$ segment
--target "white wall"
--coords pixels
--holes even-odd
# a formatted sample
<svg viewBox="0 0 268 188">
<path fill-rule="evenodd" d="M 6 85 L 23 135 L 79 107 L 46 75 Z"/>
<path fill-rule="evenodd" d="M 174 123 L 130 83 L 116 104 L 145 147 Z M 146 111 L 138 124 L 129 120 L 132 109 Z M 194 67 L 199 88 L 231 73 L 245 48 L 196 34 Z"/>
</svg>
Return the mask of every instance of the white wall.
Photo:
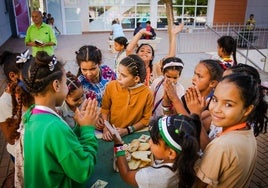
<svg viewBox="0 0 268 188">
<path fill-rule="evenodd" d="M 268 24 L 268 19 L 267 21 L 268 15 L 268 0 L 248 0 L 246 13 L 245 16 L 245 22 L 248 19 L 250 14 L 254 14 L 254 17 L 257 23 L 257 25 L 262 25 L 262 24 L 267 26 Z"/>
<path fill-rule="evenodd" d="M 9 17 L 8 10 L 6 10 L 6 7 L 5 2 L 6 1 L 2 0 L 0 2 L 0 45 L 4 44 L 10 37 L 12 35 L 11 30 Z M 14 11 L 12 10 L 11 10 L 9 11 Z"/>
</svg>

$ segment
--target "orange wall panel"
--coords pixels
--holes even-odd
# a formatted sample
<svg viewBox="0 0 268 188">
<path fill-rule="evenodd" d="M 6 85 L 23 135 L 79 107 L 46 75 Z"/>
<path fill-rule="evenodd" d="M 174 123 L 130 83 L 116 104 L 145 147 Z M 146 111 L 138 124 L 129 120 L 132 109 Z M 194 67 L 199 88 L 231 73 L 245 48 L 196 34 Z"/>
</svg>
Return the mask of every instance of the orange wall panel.
<svg viewBox="0 0 268 188">
<path fill-rule="evenodd" d="M 214 21 L 213 19 L 214 24 L 215 23 L 239 23 L 243 24 L 244 23 L 247 5 L 247 0 L 215 0 Z"/>
</svg>

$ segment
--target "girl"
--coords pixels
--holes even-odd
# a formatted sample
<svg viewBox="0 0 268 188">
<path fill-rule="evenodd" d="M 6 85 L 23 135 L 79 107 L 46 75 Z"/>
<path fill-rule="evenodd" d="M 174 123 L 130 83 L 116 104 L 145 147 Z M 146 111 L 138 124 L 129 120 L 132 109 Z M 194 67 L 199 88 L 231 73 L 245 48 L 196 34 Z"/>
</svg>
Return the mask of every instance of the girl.
<svg viewBox="0 0 268 188">
<path fill-rule="evenodd" d="M 35 104 L 28 109 L 24 116 L 23 122 L 25 126 L 24 143 L 24 187 L 37 187 L 41 185 L 44 187 L 85 187 L 84 183 L 88 179 L 92 172 L 96 161 L 97 143 L 94 133 L 95 128 L 94 126 L 97 120 L 97 104 L 96 100 L 87 100 L 82 107 L 80 112 L 77 108 L 75 117 L 77 122 L 80 126 L 80 135 L 78 138 L 67 124 L 56 112 L 56 107 L 61 105 L 66 97 L 68 90 L 66 83 L 66 75 L 62 63 L 57 61 L 55 57 L 48 56 L 47 52 L 41 51 L 36 53 L 36 58 L 32 61 L 27 62 L 23 68 L 22 76 L 28 91 L 34 96 Z"/>
<path fill-rule="evenodd" d="M 23 81 L 19 81 L 16 85 L 15 83 L 13 87 L 11 97 L 12 95 L 12 102 L 13 112 L 14 116 L 11 118 L 12 122 L 16 122 L 17 132 L 19 135 L 18 139 L 15 140 L 15 174 L 14 178 L 15 182 L 15 187 L 20 188 L 20 187 L 24 187 L 24 156 L 23 152 L 24 134 L 24 126 L 22 122 L 21 121 L 23 115 L 29 107 L 33 104 L 34 104 L 34 99 L 31 94 L 27 91 L 26 87 Z"/>
<path fill-rule="evenodd" d="M 149 44 L 142 44 L 137 48 L 136 53 L 139 57 L 141 57 L 145 64 L 146 70 L 146 74 L 145 85 L 148 86 L 152 83 L 153 79 L 157 77 L 158 76 L 160 71 L 157 69 L 160 69 L 161 65 L 160 64 L 162 63 L 157 63 L 155 68 L 153 68 L 154 51 L 153 47 Z M 172 27 L 171 35 L 170 36 L 169 53 L 166 57 L 174 57 L 176 54 L 176 37 L 179 32 L 182 31 L 184 24 L 182 23 L 178 26 L 176 26 Z M 144 28 L 139 31 L 133 38 L 127 47 L 126 51 L 126 55 L 132 54 L 134 50 L 138 44 L 138 41 L 145 35 L 152 35 L 151 33 Z"/>
<path fill-rule="evenodd" d="M 203 60 L 198 63 L 195 68 L 194 75 L 192 79 L 193 86 L 187 89 L 185 95 L 180 99 L 177 95 L 172 84 L 169 80 L 165 83 L 165 91 L 167 97 L 163 98 L 162 103 L 164 114 L 168 114 L 179 113 L 186 115 L 193 113 L 199 115 L 203 125 L 202 128 L 201 141 L 200 143 L 202 151 L 210 140 L 207 135 L 209 129 L 211 124 L 211 118 L 207 108 L 214 90 L 220 80 L 223 73 L 223 70 L 219 64 L 217 60 L 213 60 L 207 59 L 208 60 Z"/>
<path fill-rule="evenodd" d="M 257 84 L 261 84 L 261 81 L 260 76 L 257 69 L 249 65 L 238 63 L 240 64 L 238 64 L 234 66 L 230 67 L 224 71 L 223 76 L 226 76 L 235 73 L 241 73 L 249 76 L 253 76 L 253 78 L 259 83 Z M 222 127 L 218 127 L 212 124 L 211 123 L 210 128 L 209 134 L 208 136 L 211 140 L 213 139 L 222 132 Z M 264 117 L 259 115 L 261 115 L 262 114 L 257 114 L 255 115 L 260 117 L 258 118 L 263 121 L 264 121 Z M 261 94 L 264 92 L 262 91 L 259 93 Z M 261 86 L 260 89 L 262 89 Z"/>
<path fill-rule="evenodd" d="M 201 126 L 199 118 L 191 118 L 180 114 L 178 115 L 166 116 L 154 119 L 150 122 L 150 131 L 151 139 L 149 140 L 150 148 L 155 160 L 152 166 L 143 168 L 139 170 L 130 170 L 125 155 L 125 151 L 121 149 L 124 144 L 114 137 L 114 151 L 117 158 L 117 164 L 120 174 L 124 181 L 133 186 L 146 188 L 165 187 L 171 188 L 184 187 L 192 187 L 195 180 L 195 176 L 194 167 L 195 161 L 199 158 L 198 154 L 199 146 L 199 134 Z"/>
<path fill-rule="evenodd" d="M 224 77 L 222 81 L 217 86 L 209 106 L 209 110 L 211 115 L 213 124 L 223 129 L 222 133 L 208 144 L 204 152 L 200 165 L 197 170 L 198 181 L 196 183 L 197 187 L 205 187 L 209 186 L 218 187 L 248 187 L 251 179 L 256 161 L 257 151 L 257 146 L 254 134 L 257 135 L 263 126 L 263 122 L 258 121 L 256 114 L 260 114 L 263 118 L 267 109 L 267 105 L 263 99 L 263 95 L 260 95 L 260 86 L 258 82 L 254 77 L 239 73 L 235 73 Z M 253 126 L 254 132 L 251 129 Z"/>
<path fill-rule="evenodd" d="M 202 60 L 197 64 L 195 68 L 194 73 L 192 80 L 192 87 L 188 88 L 185 95 L 180 100 L 176 94 L 172 85 L 170 81 L 165 83 L 165 91 L 167 94 L 168 98 L 163 98 L 162 105 L 170 110 L 174 109 L 178 113 L 186 114 L 193 113 L 200 114 L 208 104 L 200 103 L 197 107 L 197 104 L 192 104 L 190 98 L 192 92 L 198 93 L 200 99 L 205 99 L 208 103 L 212 94 L 214 90 L 221 78 L 223 73 L 223 70 L 219 64 L 217 60 L 206 59 L 208 60 Z M 183 105 L 184 111 L 182 108 Z"/>
<path fill-rule="evenodd" d="M 122 36 L 120 37 L 118 37 L 114 39 L 114 48 L 118 53 L 115 60 L 115 71 L 118 76 L 118 66 L 121 60 L 125 57 L 126 57 L 126 48 L 128 44 L 128 42 L 127 38 L 126 38 Z"/>
<path fill-rule="evenodd" d="M 4 135 L 5 138 L 8 143 L 7 146 L 7 150 L 11 155 L 14 162 L 15 149 L 14 146 L 15 140 L 20 135 L 11 135 L 10 132 L 9 128 L 6 123 L 6 118 L 11 118 L 13 114 L 12 109 L 12 103 L 11 90 L 10 86 L 13 84 L 17 84 L 18 80 L 19 80 L 20 76 L 21 69 L 24 63 L 28 60 L 29 56 L 29 50 L 26 50 L 25 52 L 21 54 L 17 53 L 13 53 L 8 51 L 3 52 L 3 53 L 0 57 L 0 63 L 3 67 L 4 74 L 6 77 L 7 81 L 5 90 L 3 94 L 1 95 L 0 100 L 0 126 Z M 19 127 L 13 127 L 17 129 Z"/>
<path fill-rule="evenodd" d="M 70 72 L 67 72 L 66 75 L 68 90 L 67 96 L 66 97 L 61 107 L 56 109 L 58 110 L 58 112 L 66 122 L 74 131 L 78 128 L 76 123 L 74 119 L 74 115 L 77 108 L 82 104 L 83 100 L 83 89 L 81 84 L 78 80 L 77 77 Z"/>
<path fill-rule="evenodd" d="M 236 55 L 236 42 L 233 37 L 229 36 L 222 36 L 217 40 L 218 48 L 218 56 L 220 57 L 221 65 L 224 69 L 227 69 L 229 67 L 237 64 Z M 232 60 L 231 56 L 232 54 L 233 58 Z"/>
<path fill-rule="evenodd" d="M 83 87 L 84 93 L 87 99 L 88 98 L 93 99 L 97 99 L 98 103 L 98 106 L 101 107 L 102 97 L 107 83 L 111 81 L 116 79 L 116 74 L 106 65 L 101 65 L 102 61 L 102 55 L 101 51 L 97 47 L 89 45 L 87 46 L 82 46 L 76 53 L 76 57 L 77 63 L 79 67 L 77 76 Z"/>
<path fill-rule="evenodd" d="M 176 57 L 169 57 L 164 60 L 161 68 L 163 75 L 154 80 L 151 86 L 150 87 L 152 91 L 154 94 L 154 101 L 153 116 L 156 117 L 164 115 L 162 106 L 161 104 L 164 97 L 167 97 L 165 92 L 164 91 L 164 84 L 165 80 L 170 80 L 173 84 L 174 87 L 176 87 L 176 91 L 177 95 L 181 98 L 184 94 L 185 93 L 184 88 L 179 82 L 178 84 L 178 80 L 181 74 L 184 64 L 181 59 L 180 59 Z"/>
<path fill-rule="evenodd" d="M 116 127 L 120 135 L 123 136 L 130 134 L 137 130 L 144 128 L 148 125 L 151 116 L 153 104 L 153 97 L 150 89 L 143 84 L 146 76 L 146 72 L 144 63 L 141 58 L 136 55 L 129 55 L 121 61 L 118 68 L 119 72 L 119 78 L 115 81 L 111 81 L 107 86 L 103 98 L 103 103 L 101 111 L 103 119 L 108 121 Z M 112 136 L 106 127 L 103 130 L 103 139 L 108 141 L 112 141 Z"/>
</svg>

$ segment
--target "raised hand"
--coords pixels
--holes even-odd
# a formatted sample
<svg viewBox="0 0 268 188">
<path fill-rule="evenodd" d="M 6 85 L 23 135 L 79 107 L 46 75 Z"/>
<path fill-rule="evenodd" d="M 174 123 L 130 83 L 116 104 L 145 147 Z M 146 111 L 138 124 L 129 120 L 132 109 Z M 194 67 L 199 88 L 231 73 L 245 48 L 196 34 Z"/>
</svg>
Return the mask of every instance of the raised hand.
<svg viewBox="0 0 268 188">
<path fill-rule="evenodd" d="M 171 29 L 171 33 L 176 35 L 177 34 L 183 30 L 184 24 L 185 23 L 181 23 L 178 25 L 174 25 Z"/>
</svg>

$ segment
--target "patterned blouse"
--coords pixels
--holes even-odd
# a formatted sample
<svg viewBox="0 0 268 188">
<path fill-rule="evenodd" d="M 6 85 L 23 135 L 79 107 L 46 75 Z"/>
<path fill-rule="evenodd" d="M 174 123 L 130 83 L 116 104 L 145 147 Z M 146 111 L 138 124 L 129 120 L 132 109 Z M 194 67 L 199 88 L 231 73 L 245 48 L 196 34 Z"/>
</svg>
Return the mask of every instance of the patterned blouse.
<svg viewBox="0 0 268 188">
<path fill-rule="evenodd" d="M 111 81 L 116 79 L 116 75 L 114 71 L 106 65 L 103 65 L 99 67 L 101 71 L 100 72 L 100 79 L 98 83 L 90 83 L 82 74 L 78 76 L 78 79 L 81 83 L 83 87 L 84 93 L 87 99 L 89 98 L 92 99 L 96 98 L 98 102 L 98 106 L 101 107 L 102 103 L 102 97 L 107 83 Z"/>
</svg>

